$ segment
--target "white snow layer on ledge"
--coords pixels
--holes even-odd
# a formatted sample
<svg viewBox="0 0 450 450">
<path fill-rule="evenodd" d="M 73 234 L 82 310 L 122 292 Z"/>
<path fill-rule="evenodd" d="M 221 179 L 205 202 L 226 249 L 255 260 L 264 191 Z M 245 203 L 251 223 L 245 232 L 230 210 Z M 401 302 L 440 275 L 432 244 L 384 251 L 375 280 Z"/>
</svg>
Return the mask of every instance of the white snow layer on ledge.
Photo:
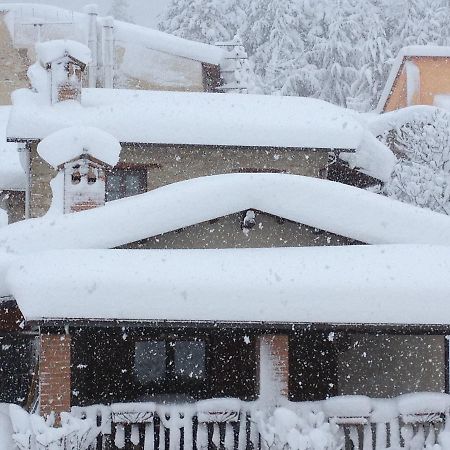
<svg viewBox="0 0 450 450">
<path fill-rule="evenodd" d="M 66 162 L 73 160 L 83 154 L 87 154 L 111 166 L 115 166 L 119 160 L 121 148 L 120 142 L 111 135 L 97 128 L 80 126 L 81 127 L 71 127 L 65 128 L 51 134 L 42 140 L 38 145 L 37 150 L 40 156 L 47 162 L 55 168 Z"/>
<path fill-rule="evenodd" d="M 17 144 L 13 143 L 8 143 L 6 140 L 6 128 L 11 108 L 10 106 L 0 106 L 0 190 L 24 190 L 26 183 L 26 176 L 20 160 L 20 155 L 18 151 Z"/>
<path fill-rule="evenodd" d="M 447 305 L 450 294 L 450 256 L 447 246 L 365 246 L 206 250 L 72 250 L 38 253 L 21 258 L 8 271 L 7 284 L 26 320 L 63 319 L 207 321 L 246 322 L 372 324 L 450 324 L 450 310 Z"/>
<path fill-rule="evenodd" d="M 91 60 L 91 51 L 87 46 L 79 42 L 71 40 L 50 40 L 52 41 L 40 42 L 35 46 L 38 59 L 43 66 L 56 60 L 64 56 L 69 55 L 81 62 L 87 65 Z"/>
<path fill-rule="evenodd" d="M 82 93 L 82 105 L 74 101 L 60 102 L 54 105 L 43 104 L 40 96 L 29 91 L 21 89 L 13 93 L 13 108 L 8 126 L 8 137 L 20 139 L 41 139 L 58 130 L 70 126 L 93 126 L 108 132 L 121 142 L 171 144 L 251 146 L 340 149 L 357 149 L 362 142 L 365 130 L 354 113 L 320 100 L 307 98 L 254 95 L 144 91 L 112 89 L 84 89 Z"/>
<path fill-rule="evenodd" d="M 285 174 L 227 174 L 193 179 L 165 186 L 143 194 L 107 203 L 105 206 L 86 211 L 58 216 L 49 216 L 15 223 L 0 229 L 0 296 L 10 295 L 3 281 L 8 266 L 17 255 L 52 249 L 108 249 L 248 209 L 255 209 L 370 244 L 431 244 L 450 245 L 450 217 L 406 204 L 357 188 L 325 180 Z"/>
</svg>

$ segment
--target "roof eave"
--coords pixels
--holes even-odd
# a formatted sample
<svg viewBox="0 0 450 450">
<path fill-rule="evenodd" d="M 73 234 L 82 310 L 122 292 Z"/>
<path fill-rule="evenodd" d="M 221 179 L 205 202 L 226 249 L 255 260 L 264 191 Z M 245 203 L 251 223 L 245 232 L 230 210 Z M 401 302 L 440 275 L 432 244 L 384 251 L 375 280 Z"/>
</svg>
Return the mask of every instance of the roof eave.
<svg viewBox="0 0 450 450">
<path fill-rule="evenodd" d="M 450 332 L 450 324 L 427 324 L 389 323 L 349 323 L 299 322 L 243 321 L 201 320 L 177 320 L 153 319 L 131 320 L 121 319 L 57 318 L 41 318 L 26 321 L 27 325 L 52 328 L 80 327 L 90 328 L 95 327 L 101 328 L 122 327 L 136 328 L 140 327 L 155 328 L 195 328 L 201 330 L 212 329 L 251 329 L 265 331 L 288 330 L 293 331 L 305 329 L 312 330 L 367 332 L 376 333 L 382 332 L 396 334 L 440 334 Z"/>
</svg>

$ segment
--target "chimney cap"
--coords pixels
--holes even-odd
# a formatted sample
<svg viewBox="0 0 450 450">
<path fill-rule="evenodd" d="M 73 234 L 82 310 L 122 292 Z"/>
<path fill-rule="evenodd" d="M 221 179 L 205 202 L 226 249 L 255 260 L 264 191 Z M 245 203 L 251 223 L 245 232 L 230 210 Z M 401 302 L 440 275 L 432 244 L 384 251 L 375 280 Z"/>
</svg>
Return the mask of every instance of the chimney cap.
<svg viewBox="0 0 450 450">
<path fill-rule="evenodd" d="M 43 67 L 48 67 L 54 61 L 68 56 L 77 62 L 81 63 L 84 67 L 91 62 L 91 51 L 87 46 L 79 42 L 71 40 L 53 40 L 51 41 L 41 42 L 36 44 L 36 51 L 39 61 Z"/>
<path fill-rule="evenodd" d="M 67 162 L 80 158 L 84 155 L 89 155 L 89 159 L 94 159 L 101 162 L 105 165 L 111 166 L 115 166 L 119 160 L 121 149 L 121 144 L 114 136 L 98 128 L 86 126 L 75 126 L 61 129 L 45 137 L 38 145 L 37 151 L 41 157 L 52 166 L 56 168 Z"/>
</svg>

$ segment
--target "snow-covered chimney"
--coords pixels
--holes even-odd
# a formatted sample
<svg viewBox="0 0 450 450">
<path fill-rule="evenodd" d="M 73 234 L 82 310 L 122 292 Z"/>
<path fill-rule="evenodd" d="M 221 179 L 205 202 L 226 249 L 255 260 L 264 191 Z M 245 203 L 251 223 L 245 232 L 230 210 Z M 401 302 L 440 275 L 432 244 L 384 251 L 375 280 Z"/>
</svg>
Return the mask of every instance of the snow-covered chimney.
<svg viewBox="0 0 450 450">
<path fill-rule="evenodd" d="M 108 16 L 103 19 L 102 34 L 102 56 L 103 78 L 103 88 L 113 88 L 114 68 L 114 21 L 113 17 Z"/>
<path fill-rule="evenodd" d="M 97 28 L 98 6 L 97 4 L 91 4 L 85 6 L 83 10 L 88 15 L 89 27 L 88 42 L 88 46 L 91 52 L 91 61 L 89 65 L 88 84 L 89 88 L 95 88 L 97 84 L 98 60 L 98 39 Z"/>
<path fill-rule="evenodd" d="M 106 169 L 116 165 L 120 157 L 121 146 L 115 137 L 97 128 L 80 126 L 64 128 L 48 136 L 40 142 L 37 149 L 40 157 L 59 171 L 56 177 L 61 182 L 53 184 L 61 186 L 58 196 L 63 203 L 56 208 L 66 213 L 76 212 L 104 205 L 106 188 Z"/>
<path fill-rule="evenodd" d="M 89 48 L 79 42 L 67 40 L 55 40 L 37 44 L 36 48 L 40 65 L 47 71 L 50 88 L 51 103 L 55 103 L 67 100 L 80 100 L 84 73 L 87 65 L 90 61 L 91 55 Z"/>
<path fill-rule="evenodd" d="M 224 61 L 221 65 L 220 70 L 222 81 L 222 85 L 219 87 L 220 91 L 235 93 L 248 93 L 249 88 L 250 76 L 251 71 L 248 60 L 248 56 L 243 45 L 242 41 L 237 34 L 232 41 L 222 42 L 215 43 L 215 45 L 226 50 Z"/>
</svg>

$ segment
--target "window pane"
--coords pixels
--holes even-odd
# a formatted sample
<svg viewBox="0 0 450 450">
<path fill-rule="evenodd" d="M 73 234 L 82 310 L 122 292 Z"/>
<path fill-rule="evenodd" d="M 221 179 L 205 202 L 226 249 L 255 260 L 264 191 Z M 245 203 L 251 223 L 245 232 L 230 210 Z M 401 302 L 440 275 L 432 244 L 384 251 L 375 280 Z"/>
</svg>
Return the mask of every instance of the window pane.
<svg viewBox="0 0 450 450">
<path fill-rule="evenodd" d="M 166 350 L 164 341 L 145 341 L 143 342 L 137 342 L 135 345 L 134 372 L 136 377 L 139 382 L 146 383 L 154 381 L 161 378 L 164 378 L 166 374 Z"/>
<path fill-rule="evenodd" d="M 143 191 L 142 186 L 142 177 L 138 174 L 130 172 L 125 173 L 125 187 L 126 195 L 129 196 L 138 194 L 142 192 Z"/>
<path fill-rule="evenodd" d="M 117 200 L 118 199 L 122 197 L 121 192 L 121 179 L 120 175 L 116 174 L 108 174 L 107 178 L 106 179 L 106 195 L 107 201 Z"/>
<path fill-rule="evenodd" d="M 202 341 L 177 341 L 175 344 L 175 375 L 182 376 L 188 378 L 204 378 L 205 374 L 205 343 Z"/>
</svg>

